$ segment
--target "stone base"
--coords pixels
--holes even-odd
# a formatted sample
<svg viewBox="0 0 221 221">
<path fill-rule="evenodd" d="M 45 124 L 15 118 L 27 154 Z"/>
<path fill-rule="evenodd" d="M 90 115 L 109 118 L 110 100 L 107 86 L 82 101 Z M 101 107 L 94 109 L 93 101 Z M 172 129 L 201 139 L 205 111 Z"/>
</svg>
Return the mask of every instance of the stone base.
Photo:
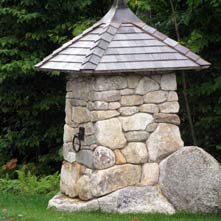
<svg viewBox="0 0 221 221">
<path fill-rule="evenodd" d="M 72 199 L 62 194 L 57 195 L 49 201 L 48 208 L 57 210 L 62 211 L 76 212 L 89 211 L 98 211 L 116 213 L 160 213 L 171 214 L 175 213 L 175 210 L 171 204 L 167 200 L 159 191 L 158 187 L 144 186 L 140 187 L 130 186 L 132 187 L 127 187 L 112 193 L 106 196 L 88 201 L 82 201 L 76 198 Z"/>
</svg>

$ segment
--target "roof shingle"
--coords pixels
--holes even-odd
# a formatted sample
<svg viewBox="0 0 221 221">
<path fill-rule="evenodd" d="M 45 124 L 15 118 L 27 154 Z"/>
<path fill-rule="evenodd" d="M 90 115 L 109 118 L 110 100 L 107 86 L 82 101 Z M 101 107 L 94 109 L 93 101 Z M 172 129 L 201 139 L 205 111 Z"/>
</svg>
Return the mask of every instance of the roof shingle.
<svg viewBox="0 0 221 221">
<path fill-rule="evenodd" d="M 148 71 L 152 72 L 157 71 L 180 70 L 191 69 L 199 69 L 208 68 L 211 64 L 192 52 L 187 48 L 151 27 L 142 22 L 139 18 L 136 17 L 126 5 L 123 0 L 116 0 L 113 6 L 106 16 L 93 26 L 85 31 L 79 36 L 68 42 L 48 56 L 43 61 L 36 65 L 36 67 L 42 70 L 55 70 L 71 72 L 89 72 L 93 73 L 100 72 L 131 72 Z"/>
</svg>

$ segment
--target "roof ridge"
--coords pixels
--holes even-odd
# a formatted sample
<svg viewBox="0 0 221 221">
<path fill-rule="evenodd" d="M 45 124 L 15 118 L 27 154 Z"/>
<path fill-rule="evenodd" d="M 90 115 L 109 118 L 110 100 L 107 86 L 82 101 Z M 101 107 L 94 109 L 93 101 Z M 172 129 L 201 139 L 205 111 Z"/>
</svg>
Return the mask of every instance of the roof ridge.
<svg viewBox="0 0 221 221">
<path fill-rule="evenodd" d="M 141 29 L 150 35 L 156 38 L 167 45 L 168 46 L 173 49 L 180 53 L 186 57 L 191 60 L 195 63 L 201 66 L 205 66 L 207 67 L 211 65 L 212 64 L 208 62 L 203 59 L 198 55 L 197 54 L 192 52 L 192 51 L 181 44 L 179 42 L 172 39 L 168 36 L 162 33 L 156 29 L 146 24 L 143 27 L 142 25 L 133 23 L 135 26 Z"/>
<path fill-rule="evenodd" d="M 90 49 L 91 51 L 86 57 L 86 59 L 82 64 L 81 70 L 95 70 L 101 59 L 107 49 L 109 45 L 113 39 L 115 34 L 117 33 L 118 29 L 120 26 L 120 24 L 111 24 L 111 23 L 104 27 L 105 29 L 102 33 L 98 34 L 101 36 L 94 42 L 96 44 Z"/>
</svg>

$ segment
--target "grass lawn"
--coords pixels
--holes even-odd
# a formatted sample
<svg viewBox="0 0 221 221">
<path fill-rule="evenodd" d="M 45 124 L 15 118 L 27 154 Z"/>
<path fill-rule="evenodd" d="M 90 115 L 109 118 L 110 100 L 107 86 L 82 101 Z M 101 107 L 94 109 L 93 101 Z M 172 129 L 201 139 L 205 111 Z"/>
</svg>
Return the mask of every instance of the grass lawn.
<svg viewBox="0 0 221 221">
<path fill-rule="evenodd" d="M 159 214 L 138 214 L 134 215 L 132 214 L 128 215 L 110 214 L 97 212 L 89 213 L 65 213 L 48 210 L 46 208 L 49 197 L 45 196 L 27 196 L 7 194 L 1 193 L 0 198 L 0 221 L 4 218 L 13 221 L 131 221 L 135 217 L 142 221 L 221 221 L 221 215 L 213 215 L 191 214 L 186 214 L 180 213 L 170 216 L 163 215 Z"/>
</svg>

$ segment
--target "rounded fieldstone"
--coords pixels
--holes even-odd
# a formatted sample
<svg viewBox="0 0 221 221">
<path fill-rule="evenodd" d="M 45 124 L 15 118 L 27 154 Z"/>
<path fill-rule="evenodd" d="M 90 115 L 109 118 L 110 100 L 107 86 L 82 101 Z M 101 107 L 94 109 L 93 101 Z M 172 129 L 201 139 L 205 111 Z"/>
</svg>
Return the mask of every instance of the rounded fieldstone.
<svg viewBox="0 0 221 221">
<path fill-rule="evenodd" d="M 87 108 L 83 107 L 73 107 L 72 110 L 72 121 L 78 124 L 82 123 L 86 123 L 90 121 L 91 121 L 91 116 L 90 112 Z"/>
<path fill-rule="evenodd" d="M 158 113 L 159 111 L 159 107 L 155 104 L 144 104 L 140 106 L 139 109 L 140 112 L 149 113 Z"/>
<path fill-rule="evenodd" d="M 155 91 L 160 89 L 160 88 L 159 84 L 155 81 L 149 78 L 149 77 L 145 77 L 141 79 L 137 87 L 135 92 L 136 94 L 143 95 L 151 91 Z"/>
<path fill-rule="evenodd" d="M 160 173 L 159 164 L 155 163 L 147 163 L 143 165 L 142 170 L 141 184 L 143 185 L 154 186 L 152 185 L 157 185 L 159 181 L 159 175 Z"/>
<path fill-rule="evenodd" d="M 121 76 L 111 76 L 105 77 L 101 76 L 103 77 L 97 77 L 93 86 L 93 89 L 96 91 L 101 91 L 114 90 L 123 89 L 127 87 L 127 82 L 125 78 Z"/>
<path fill-rule="evenodd" d="M 157 104 L 167 101 L 168 96 L 168 92 L 164 91 L 155 91 L 147 93 L 144 97 L 144 103 L 152 103 Z"/>
<path fill-rule="evenodd" d="M 161 213 L 172 214 L 176 212 L 173 207 L 161 193 L 157 187 L 152 187 L 148 186 L 144 187 L 140 187 L 130 186 L 132 187 L 127 187 L 114 192 L 106 196 L 100 198 L 87 201 L 83 201 L 78 199 L 73 199 L 69 198 L 62 194 L 58 194 L 49 201 L 48 208 L 55 209 L 60 211 L 79 212 L 83 212 L 98 211 L 116 213 Z"/>
<path fill-rule="evenodd" d="M 106 111 L 93 111 L 92 114 L 92 120 L 93 122 L 109 119 L 120 115 L 120 113 L 118 111 L 114 110 L 108 110 Z"/>
<path fill-rule="evenodd" d="M 113 102 L 109 103 L 109 109 L 111 110 L 115 110 L 120 108 L 121 106 L 119 102 Z"/>
<path fill-rule="evenodd" d="M 179 97 L 178 99 L 178 95 L 177 92 L 173 91 L 170 91 L 168 95 L 168 101 L 178 101 Z"/>
<path fill-rule="evenodd" d="M 132 89 L 123 89 L 125 90 L 121 90 L 121 95 L 133 95 L 134 94 L 134 90 Z"/>
<path fill-rule="evenodd" d="M 124 155 L 126 160 L 128 163 L 137 164 L 146 163 L 148 160 L 148 154 L 147 149 L 145 144 L 140 142 L 130 142 L 122 151 L 123 155 Z"/>
<path fill-rule="evenodd" d="M 109 91 L 95 92 L 91 93 L 91 100 L 97 101 L 101 101 L 112 102 L 119 101 L 121 97 L 120 92 L 121 91 L 115 90 L 111 90 Z"/>
<path fill-rule="evenodd" d="M 117 165 L 107 169 L 103 170 L 98 170 L 93 173 L 91 177 L 91 188 L 93 197 L 98 197 L 103 196 L 122 188 L 135 185 L 139 183 L 141 176 L 141 166 L 139 165 L 125 164 L 123 165 Z"/>
<path fill-rule="evenodd" d="M 124 131 L 132 131 L 145 130 L 148 125 L 153 122 L 153 116 L 149 114 L 145 113 L 138 113 L 131 116 L 125 117 L 119 117 L 120 121 L 121 121 L 122 125 Z"/>
<path fill-rule="evenodd" d="M 161 89 L 164 90 L 177 90 L 177 86 L 176 75 L 174 74 L 164 74 L 163 76 L 162 74 L 161 83 Z"/>
<path fill-rule="evenodd" d="M 167 102 L 159 105 L 160 109 L 160 112 L 163 113 L 169 113 L 167 114 L 172 113 L 178 113 L 180 108 L 180 106 L 178 102 Z"/>
<path fill-rule="evenodd" d="M 158 126 L 158 123 L 152 123 L 148 125 L 145 130 L 150 133 L 156 130 Z"/>
<path fill-rule="evenodd" d="M 115 118 L 111 119 L 102 121 L 98 121 L 95 125 L 95 134 L 97 139 L 97 143 L 102 146 L 108 147 L 111 149 L 119 149 L 124 147 L 126 143 L 126 140 L 124 134 L 122 130 L 121 124 L 119 120 Z"/>
<path fill-rule="evenodd" d="M 200 148 L 196 147 L 184 147 L 161 162 L 160 167 L 160 186 L 163 193 L 167 198 L 178 210 L 182 211 L 186 211 L 196 213 L 221 213 L 221 167 L 219 163 L 210 155 Z"/>
<path fill-rule="evenodd" d="M 122 96 L 121 99 L 121 105 L 124 106 L 134 106 L 143 104 L 143 97 L 138 95 L 130 95 L 128 96 Z"/>
<path fill-rule="evenodd" d="M 161 123 L 160 123 L 157 128 L 150 136 L 147 142 L 147 146 L 149 154 L 150 161 L 153 162 L 158 162 L 179 149 L 179 148 L 183 147 L 184 144 L 181 138 L 179 127 L 176 126 L 171 124 Z"/>
<path fill-rule="evenodd" d="M 61 170 L 60 187 L 61 192 L 69 196 L 70 197 L 74 197 L 78 196 L 77 187 L 76 183 L 80 177 L 82 169 L 82 167 L 80 164 L 76 163 L 69 163 L 65 161 L 64 160 Z"/>
<path fill-rule="evenodd" d="M 169 123 L 177 125 L 180 125 L 181 122 L 179 116 L 175 114 L 170 114 L 156 113 L 158 114 L 154 114 L 155 122 L 160 123 Z"/>
<path fill-rule="evenodd" d="M 74 136 L 77 132 L 78 131 L 77 128 L 73 128 L 66 124 L 64 127 L 63 141 L 64 143 L 68 143 L 72 142 Z"/>
<path fill-rule="evenodd" d="M 89 102 L 88 105 L 88 109 L 92 111 L 95 110 L 107 110 L 108 108 L 108 103 L 104 101 L 98 101 L 94 102 Z"/>
<path fill-rule="evenodd" d="M 76 190 L 77 188 L 78 195 L 81 200 L 88 200 L 93 198 L 91 190 L 90 179 L 90 177 L 86 175 L 82 175 L 84 176 L 81 176 L 76 185 Z"/>
<path fill-rule="evenodd" d="M 76 212 L 83 212 L 98 211 L 100 207 L 99 204 L 98 200 L 96 199 L 88 201 L 83 201 L 77 198 L 72 199 L 62 194 L 58 194 L 49 201 L 48 205 L 48 209 L 55 209 L 59 211 Z"/>
<path fill-rule="evenodd" d="M 120 114 L 123 116 L 129 116 L 139 112 L 139 111 L 138 107 L 121 107 L 119 110 Z"/>
<path fill-rule="evenodd" d="M 93 159 L 94 167 L 97 169 L 105 169 L 110 167 L 114 165 L 115 165 L 115 155 L 113 151 L 105 147 L 101 146 L 100 146 L 96 148 L 93 155 Z"/>
<path fill-rule="evenodd" d="M 126 133 L 125 136 L 127 140 L 127 141 L 132 142 L 139 142 L 146 141 L 148 139 L 149 135 L 149 133 L 145 131 L 133 131 Z"/>
<path fill-rule="evenodd" d="M 127 78 L 128 83 L 128 87 L 133 89 L 136 88 L 141 78 L 141 77 L 142 76 L 134 75 Z"/>
<path fill-rule="evenodd" d="M 72 163 L 76 161 L 76 154 L 73 149 L 73 144 L 71 143 L 64 143 L 63 148 L 63 154 L 64 160 L 70 163 Z"/>
<path fill-rule="evenodd" d="M 131 186 L 122 189 L 103 197 L 98 199 L 100 207 L 100 210 L 104 212 L 121 213 L 162 213 L 171 214 L 175 213 L 175 211 L 173 207 L 163 195 L 162 195 L 157 187 L 153 187 L 149 186 L 141 187 Z"/>
</svg>

